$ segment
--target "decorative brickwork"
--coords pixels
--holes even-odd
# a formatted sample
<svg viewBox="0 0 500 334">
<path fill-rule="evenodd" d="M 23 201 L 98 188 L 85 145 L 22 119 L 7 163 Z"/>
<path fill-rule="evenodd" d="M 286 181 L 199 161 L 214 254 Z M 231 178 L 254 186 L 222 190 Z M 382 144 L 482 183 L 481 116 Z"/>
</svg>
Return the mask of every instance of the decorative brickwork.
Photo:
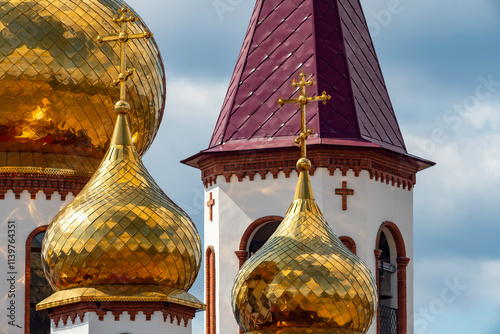
<svg viewBox="0 0 500 334">
<path fill-rule="evenodd" d="M 380 258 L 382 254 L 382 250 L 376 249 L 374 251 L 375 256 L 376 274 L 375 272 L 376 280 L 377 292 L 377 296 L 380 296 L 380 280 L 378 271 Z M 380 334 L 380 311 L 378 311 L 376 315 L 376 322 L 377 334 Z"/>
<path fill-rule="evenodd" d="M 206 250 L 206 255 L 205 259 L 206 263 L 205 269 L 206 281 L 206 334 L 216 334 L 216 282 L 215 259 L 215 254 L 213 246 L 208 246 Z"/>
<path fill-rule="evenodd" d="M 407 287 L 407 273 L 406 268 L 411 259 L 404 257 L 397 257 L 397 269 L 398 291 L 398 330 L 399 334 L 407 334 L 407 293 L 406 295 Z"/>
<path fill-rule="evenodd" d="M 347 236 L 343 236 L 339 237 L 340 241 L 354 254 L 356 255 L 357 250 L 356 247 L 355 241 L 351 238 Z"/>
<path fill-rule="evenodd" d="M 24 334 L 30 334 L 30 314 L 31 292 L 31 255 L 32 241 L 34 237 L 38 234 L 47 230 L 48 225 L 44 225 L 37 228 L 30 233 L 27 239 L 26 244 L 26 250 L 25 273 L 25 299 L 24 306 L 25 304 L 24 321 L 25 325 L 24 326 Z"/>
<path fill-rule="evenodd" d="M 337 195 L 341 195 L 342 197 L 342 210 L 345 211 L 347 210 L 347 196 L 354 195 L 354 193 L 355 193 L 353 189 L 348 189 L 347 186 L 347 181 L 342 181 L 342 188 L 335 189 L 335 194 Z"/>
<path fill-rule="evenodd" d="M 213 199 L 213 196 L 211 191 L 209 194 L 209 200 L 207 201 L 207 205 L 209 209 L 209 221 L 213 221 L 213 207 L 215 204 L 215 199 Z"/>
<path fill-rule="evenodd" d="M 406 189 L 411 190 L 416 182 L 416 174 L 420 168 L 417 162 L 409 158 L 381 150 L 371 149 L 359 149 L 348 147 L 320 146 L 321 147 L 310 146 L 308 156 L 312 163 L 309 175 L 314 175 L 316 168 L 328 168 L 331 176 L 339 170 L 345 177 L 350 169 L 357 178 L 362 170 L 368 171 L 371 179 Z M 299 157 L 299 152 L 294 148 L 289 149 L 271 150 L 261 150 L 257 153 L 253 151 L 245 151 L 238 153 L 211 154 L 197 162 L 197 166 L 202 172 L 202 180 L 206 188 L 216 183 L 217 176 L 223 176 L 227 182 L 231 182 L 231 178 L 234 174 L 239 182 L 246 178 L 253 181 L 257 174 L 264 180 L 269 173 L 276 179 L 281 171 L 288 178 L 295 169 L 296 162 Z"/>
<path fill-rule="evenodd" d="M 385 227 L 391 234 L 396 245 L 397 259 L 397 263 L 398 299 L 398 334 L 407 334 L 407 274 L 406 269 L 410 259 L 406 257 L 406 249 L 404 239 L 401 232 L 397 226 L 397 225 L 392 222 L 384 222 L 379 229 L 376 240 L 375 259 L 378 267 L 378 263 L 381 253 L 377 253 L 380 241 L 380 235 Z M 379 317 L 377 314 L 377 333 L 380 334 L 380 324 Z M 378 276 L 377 274 L 377 287 L 379 288 Z"/>
<path fill-rule="evenodd" d="M 115 321 L 119 321 L 123 313 L 127 311 L 131 321 L 135 321 L 137 314 L 141 311 L 146 317 L 146 321 L 150 321 L 153 314 L 158 311 L 162 312 L 164 322 L 176 323 L 179 327 L 181 323 L 186 327 L 191 319 L 195 316 L 196 309 L 189 307 L 172 303 L 156 302 L 143 303 L 133 302 L 81 302 L 73 304 L 58 307 L 49 310 L 49 316 L 54 322 L 57 328 L 59 326 L 61 319 L 64 325 L 67 325 L 70 320 L 72 325 L 78 317 L 82 322 L 87 312 L 93 312 L 97 314 L 100 321 L 104 321 L 104 317 L 109 311 L 113 315 Z"/>
<path fill-rule="evenodd" d="M 31 199 L 35 199 L 38 192 L 42 191 L 45 195 L 47 200 L 50 200 L 53 194 L 57 191 L 61 196 L 61 201 L 66 200 L 66 196 L 71 193 L 76 196 L 83 188 L 90 178 L 90 174 L 86 173 L 70 172 L 53 173 L 55 172 L 44 173 L 37 170 L 15 171 L 15 169 L 9 170 L 5 168 L 0 168 L 0 200 L 5 199 L 5 195 L 8 190 L 13 190 L 16 199 L 20 199 L 21 193 L 27 190 L 31 195 Z"/>
<path fill-rule="evenodd" d="M 248 257 L 248 243 L 251 237 L 258 228 L 265 224 L 269 222 L 275 221 L 281 222 L 283 219 L 283 217 L 277 216 L 266 216 L 256 220 L 249 225 L 245 231 L 240 242 L 239 250 L 234 252 L 239 260 L 239 269 L 242 266 Z"/>
<path fill-rule="evenodd" d="M 376 240 L 376 244 L 377 248 L 378 248 L 380 240 L 380 236 L 383 228 L 387 228 L 390 232 L 393 238 L 396 245 L 397 256 L 400 257 L 406 257 L 406 249 L 404 239 L 397 225 L 392 222 L 384 222 L 379 229 Z"/>
</svg>

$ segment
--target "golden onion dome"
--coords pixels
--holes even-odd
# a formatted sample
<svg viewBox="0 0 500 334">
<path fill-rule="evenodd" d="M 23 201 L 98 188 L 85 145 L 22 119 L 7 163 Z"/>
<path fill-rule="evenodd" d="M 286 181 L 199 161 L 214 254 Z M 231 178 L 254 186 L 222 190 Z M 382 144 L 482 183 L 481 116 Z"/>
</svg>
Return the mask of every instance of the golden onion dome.
<svg viewBox="0 0 500 334">
<path fill-rule="evenodd" d="M 376 286 L 369 270 L 363 262 L 346 248 L 329 227 L 314 199 L 307 171 L 310 167 L 310 161 L 302 157 L 297 164 L 300 174 L 295 197 L 287 213 L 279 227 L 262 248 L 243 265 L 235 280 L 232 293 L 232 308 L 237 321 L 245 333 L 260 334 L 282 333 L 293 334 L 313 333 L 350 334 L 367 332 L 375 314 L 377 302 Z"/>
<path fill-rule="evenodd" d="M 99 33 L 115 34 L 117 27 L 112 24 L 112 18 L 124 2 L 117 0 L 106 1 L 84 0 L 30 0 L 20 1 L 6 0 L 0 7 L 0 166 L 33 167 L 46 167 L 94 172 L 109 146 L 114 120 L 113 105 L 120 95 L 111 83 L 118 75 L 117 69 L 109 65 L 119 61 L 119 50 L 114 50 L 112 45 L 100 44 L 95 40 Z M 128 63 L 137 70 L 137 74 L 128 83 L 129 101 L 133 108 L 130 117 L 132 136 L 139 154 L 143 154 L 151 144 L 158 130 L 163 113 L 165 98 L 164 69 L 158 49 L 154 41 L 138 41 L 128 49 Z M 144 24 L 140 19 L 131 26 L 131 32 L 138 32 Z"/>
<path fill-rule="evenodd" d="M 56 216 L 47 229 L 42 248 L 42 256 L 45 274 L 55 293 L 38 305 L 39 310 L 81 301 L 170 301 L 202 309 L 204 304 L 186 292 L 194 282 L 200 268 L 201 256 L 201 242 L 196 228 L 188 215 L 166 196 L 147 171 L 133 145 L 127 118 L 123 112 L 124 104 L 116 103 L 120 108 L 116 126 L 108 152 L 90 181 L 77 197 Z"/>
</svg>

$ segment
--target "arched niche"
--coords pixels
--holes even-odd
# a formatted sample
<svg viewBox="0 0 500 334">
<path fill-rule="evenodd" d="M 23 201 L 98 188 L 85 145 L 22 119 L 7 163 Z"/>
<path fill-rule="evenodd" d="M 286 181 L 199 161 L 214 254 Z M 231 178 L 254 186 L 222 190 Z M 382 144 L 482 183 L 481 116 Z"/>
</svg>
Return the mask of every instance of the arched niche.
<svg viewBox="0 0 500 334">
<path fill-rule="evenodd" d="M 379 295 L 379 305 L 377 317 L 377 333 L 402 334 L 407 334 L 407 271 L 406 269 L 410 259 L 406 257 L 406 248 L 403 236 L 400 230 L 396 224 L 392 222 L 383 222 L 379 228 L 376 239 L 375 258 L 378 268 L 376 277 L 377 287 Z M 384 298 L 384 292 L 381 285 L 387 283 L 388 281 L 390 285 L 390 293 L 393 298 Z M 389 276 L 389 281 L 380 276 L 388 271 L 383 268 L 394 270 L 393 276 Z"/>
<path fill-rule="evenodd" d="M 240 243 L 239 250 L 235 252 L 239 260 L 239 266 L 241 267 L 245 261 L 263 245 L 277 228 L 284 217 L 278 216 L 266 216 L 256 220 L 249 225 L 242 236 Z"/>
<path fill-rule="evenodd" d="M 48 226 L 40 226 L 30 233 L 26 241 L 25 298 L 25 334 L 50 334 L 50 320 L 47 313 L 43 311 L 36 311 L 36 304 L 51 295 L 53 291 L 46 279 L 43 271 L 41 253 L 42 242 Z"/>
</svg>

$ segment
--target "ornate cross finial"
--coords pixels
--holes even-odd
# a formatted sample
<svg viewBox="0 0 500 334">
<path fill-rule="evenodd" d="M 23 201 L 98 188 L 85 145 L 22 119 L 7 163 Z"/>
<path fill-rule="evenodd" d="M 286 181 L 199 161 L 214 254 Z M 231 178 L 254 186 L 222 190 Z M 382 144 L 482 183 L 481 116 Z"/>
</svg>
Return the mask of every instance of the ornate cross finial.
<svg viewBox="0 0 500 334">
<path fill-rule="evenodd" d="M 306 159 L 306 141 L 308 137 L 312 134 L 312 130 L 306 128 L 306 106 L 309 102 L 314 101 L 323 101 L 324 105 L 332 97 L 325 92 L 324 91 L 321 96 L 308 97 L 306 91 L 306 86 L 312 86 L 316 84 L 316 82 L 309 80 L 306 81 L 306 74 L 302 73 L 300 75 L 300 82 L 294 79 L 292 84 L 294 88 L 299 88 L 299 97 L 295 99 L 286 99 L 284 100 L 280 98 L 277 103 L 281 106 L 279 107 L 282 108 L 284 104 L 295 103 L 299 105 L 301 109 L 301 132 L 298 138 L 295 139 L 295 143 L 301 148 L 301 156 Z"/>
<path fill-rule="evenodd" d="M 118 10 L 118 15 L 113 18 L 113 22 L 120 25 L 120 31 L 118 35 L 110 36 L 98 36 L 97 40 L 99 43 L 115 41 L 119 42 L 121 47 L 120 56 L 120 73 L 117 79 L 112 82 L 114 86 L 120 85 L 120 102 L 124 102 L 126 98 L 125 84 L 128 79 L 136 69 L 126 69 L 126 49 L 128 41 L 135 39 L 148 39 L 154 35 L 146 29 L 143 33 L 131 34 L 127 32 L 127 23 L 137 21 L 137 18 L 125 4 Z"/>
</svg>

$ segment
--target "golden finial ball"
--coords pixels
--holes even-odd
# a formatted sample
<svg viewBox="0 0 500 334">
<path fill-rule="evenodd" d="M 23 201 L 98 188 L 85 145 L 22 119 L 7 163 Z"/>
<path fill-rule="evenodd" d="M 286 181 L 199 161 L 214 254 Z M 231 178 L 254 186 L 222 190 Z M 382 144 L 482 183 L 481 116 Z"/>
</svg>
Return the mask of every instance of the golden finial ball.
<svg viewBox="0 0 500 334">
<path fill-rule="evenodd" d="M 311 168 L 311 164 L 310 160 L 304 157 L 303 157 L 298 160 L 296 165 L 297 169 L 301 172 L 309 170 Z"/>
<path fill-rule="evenodd" d="M 120 100 L 115 104 L 114 109 L 117 114 L 128 114 L 131 109 L 131 108 L 130 104 L 126 101 L 124 100 Z"/>
</svg>

